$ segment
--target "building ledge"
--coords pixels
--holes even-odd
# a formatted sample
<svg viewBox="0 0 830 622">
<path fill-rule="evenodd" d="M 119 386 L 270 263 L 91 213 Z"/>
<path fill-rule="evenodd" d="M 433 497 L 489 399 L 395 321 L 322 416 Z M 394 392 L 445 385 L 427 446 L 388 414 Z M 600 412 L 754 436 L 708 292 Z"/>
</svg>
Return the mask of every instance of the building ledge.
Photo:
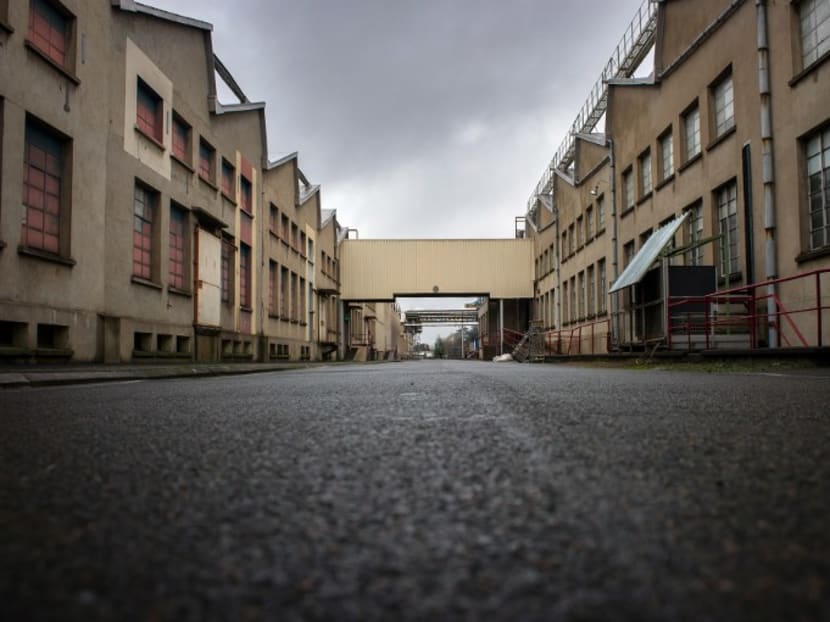
<svg viewBox="0 0 830 622">
<path fill-rule="evenodd" d="M 693 156 L 677 168 L 677 174 L 680 174 L 690 167 L 702 159 L 702 152 L 699 152 Z"/>
<path fill-rule="evenodd" d="M 799 264 L 830 256 L 830 246 L 820 248 L 808 251 L 804 251 L 795 257 L 795 261 Z"/>
<path fill-rule="evenodd" d="M 184 168 L 192 174 L 195 170 L 192 165 L 183 160 L 171 152 L 170 157 L 171 161 L 175 162 Z"/>
<path fill-rule="evenodd" d="M 714 139 L 706 148 L 707 153 L 715 148 L 736 132 L 736 125 L 733 124 L 730 128 L 725 131 L 719 136 Z"/>
<path fill-rule="evenodd" d="M 147 287 L 161 291 L 164 287 L 159 283 L 133 275 L 131 277 L 131 282 L 135 284 Z"/>
<path fill-rule="evenodd" d="M 213 190 L 214 192 L 219 190 L 218 186 L 211 180 L 207 178 L 200 174 L 198 177 L 199 177 L 200 182 L 201 182 Z"/>
<path fill-rule="evenodd" d="M 135 132 L 144 138 L 157 148 L 163 152 L 165 148 L 164 144 L 155 137 L 149 134 L 142 129 L 138 125 L 134 125 Z"/>
<path fill-rule="evenodd" d="M 5 20 L 6 19 L 0 18 L 0 29 L 4 30 L 9 34 L 11 34 L 15 32 L 15 31 L 14 27 Z"/>
<path fill-rule="evenodd" d="M 659 182 L 654 188 L 654 191 L 658 191 L 664 187 L 669 184 L 674 180 L 675 175 L 676 174 L 672 173 Z"/>
<path fill-rule="evenodd" d="M 806 77 L 814 72 L 819 66 L 824 64 L 830 57 L 830 50 L 823 54 L 813 62 L 795 75 L 789 82 L 789 86 L 794 87 Z"/>
<path fill-rule="evenodd" d="M 190 298 L 192 297 L 192 292 L 187 290 L 172 286 L 168 285 L 167 289 L 168 293 L 183 297 Z"/>
<path fill-rule="evenodd" d="M 632 205 L 625 209 L 620 213 L 620 219 L 624 218 L 626 216 L 634 211 L 634 206 Z"/>
<path fill-rule="evenodd" d="M 639 206 L 648 201 L 652 196 L 652 192 L 650 189 L 650 191 L 643 195 L 638 201 L 636 205 Z"/>
<path fill-rule="evenodd" d="M 66 68 L 60 65 L 53 60 L 46 54 L 35 44 L 30 39 L 26 38 L 24 44 L 27 49 L 45 62 L 77 86 L 81 84 L 80 79 L 72 72 Z"/>
<path fill-rule="evenodd" d="M 70 267 L 76 266 L 76 262 L 73 258 L 63 256 L 43 250 L 22 245 L 18 247 L 18 254 Z"/>
<path fill-rule="evenodd" d="M 222 190 L 221 192 L 222 198 L 237 207 L 237 203 L 236 199 L 229 194 L 224 191 L 226 190 Z"/>
</svg>

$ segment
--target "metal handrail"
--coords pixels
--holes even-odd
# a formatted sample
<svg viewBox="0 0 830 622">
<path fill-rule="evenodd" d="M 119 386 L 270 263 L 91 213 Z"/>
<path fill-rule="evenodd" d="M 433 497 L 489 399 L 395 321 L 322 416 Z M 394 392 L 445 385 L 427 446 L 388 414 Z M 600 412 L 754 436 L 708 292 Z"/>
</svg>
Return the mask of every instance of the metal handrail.
<svg viewBox="0 0 830 622">
<path fill-rule="evenodd" d="M 582 344 L 586 339 L 590 339 L 590 351 L 584 354 L 595 354 L 596 332 L 596 327 L 605 325 L 605 351 L 609 353 L 611 344 L 611 318 L 606 318 L 588 323 L 584 323 L 568 328 L 550 330 L 544 332 L 545 354 L 571 355 L 576 354 L 582 354 Z M 563 347 L 563 341 L 567 341 L 567 351 Z M 590 334 L 583 339 L 583 331 Z M 564 334 L 568 334 L 566 339 L 562 339 Z"/>
<path fill-rule="evenodd" d="M 830 267 L 731 288 L 696 297 L 669 297 L 667 307 L 667 342 L 670 349 L 674 334 L 686 335 L 691 350 L 691 335 L 704 333 L 706 350 L 712 348 L 711 337 L 719 327 L 745 327 L 749 335 L 751 348 L 757 348 L 759 330 L 765 325 L 776 328 L 777 347 L 781 347 L 783 339 L 788 347 L 792 345 L 781 329 L 786 324 L 804 348 L 810 346 L 795 318 L 801 318 L 810 313 L 815 313 L 816 345 L 823 348 L 823 313 L 830 310 L 830 304 L 822 304 L 821 277 L 830 273 Z M 814 304 L 794 309 L 787 309 L 775 293 L 758 293 L 758 289 L 811 278 L 815 279 Z M 686 314 L 685 321 L 672 322 L 673 310 L 688 304 L 703 304 L 703 311 Z M 731 313 L 722 318 L 713 311 L 713 307 L 720 304 L 743 304 L 748 311 L 743 314 Z M 766 308 L 767 300 L 772 300 L 776 310 L 770 313 Z"/>
<path fill-rule="evenodd" d="M 553 171 L 557 169 L 566 170 L 574 160 L 574 136 L 579 133 L 587 133 L 593 131 L 607 108 L 607 82 L 611 79 L 631 76 L 647 53 L 656 36 L 656 24 L 657 4 L 655 0 L 643 0 L 643 1 L 604 68 L 600 77 L 594 85 L 566 135 L 541 177 L 528 201 L 528 213 L 532 210 L 539 195 L 549 194 L 552 186 Z"/>
</svg>

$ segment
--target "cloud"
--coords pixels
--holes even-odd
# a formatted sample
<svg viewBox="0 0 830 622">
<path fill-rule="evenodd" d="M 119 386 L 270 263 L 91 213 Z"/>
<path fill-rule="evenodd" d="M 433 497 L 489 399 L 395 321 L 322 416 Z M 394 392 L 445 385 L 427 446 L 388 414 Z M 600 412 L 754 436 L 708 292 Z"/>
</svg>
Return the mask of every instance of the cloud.
<svg viewBox="0 0 830 622">
<path fill-rule="evenodd" d="M 237 0 L 147 0 L 153 5 L 214 23 L 214 49 L 252 100 L 266 100 L 270 153 L 276 155 L 299 150 L 301 166 L 312 182 L 322 184 L 324 208 L 337 209 L 341 224 L 358 227 L 362 237 L 511 237 L 514 217 L 523 214 L 530 194 L 641 0 L 520 0 L 508 3 L 465 0 L 429 0 L 390 2 L 386 0 Z"/>
</svg>

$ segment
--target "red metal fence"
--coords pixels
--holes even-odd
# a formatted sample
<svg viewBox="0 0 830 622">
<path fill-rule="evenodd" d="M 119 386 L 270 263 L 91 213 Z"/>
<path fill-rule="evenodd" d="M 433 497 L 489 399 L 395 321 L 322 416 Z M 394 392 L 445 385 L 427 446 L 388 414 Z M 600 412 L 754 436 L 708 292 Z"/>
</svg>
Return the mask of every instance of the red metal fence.
<svg viewBox="0 0 830 622">
<path fill-rule="evenodd" d="M 822 275 L 830 275 L 830 269 L 819 269 L 789 277 L 785 277 L 719 291 L 700 297 L 669 297 L 666 317 L 668 346 L 676 348 L 685 345 L 690 349 L 701 346 L 707 349 L 715 348 L 724 335 L 743 335 L 748 348 L 757 348 L 763 345 L 760 340 L 772 329 L 776 343 L 767 345 L 797 347 L 823 346 L 823 313 L 830 311 L 830 305 L 822 302 Z M 785 306 L 780 295 L 770 287 L 786 284 L 802 288 L 803 295 L 799 296 L 797 291 L 783 297 L 791 307 Z M 806 294 L 811 289 L 813 294 Z"/>
</svg>

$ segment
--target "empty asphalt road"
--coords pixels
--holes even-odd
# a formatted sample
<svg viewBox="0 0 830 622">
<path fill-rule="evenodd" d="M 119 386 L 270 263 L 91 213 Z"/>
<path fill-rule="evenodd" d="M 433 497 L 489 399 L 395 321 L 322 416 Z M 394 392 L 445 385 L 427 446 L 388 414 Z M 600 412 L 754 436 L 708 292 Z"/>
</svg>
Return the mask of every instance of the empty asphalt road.
<svg viewBox="0 0 830 622">
<path fill-rule="evenodd" d="M 0 391 L 0 620 L 21 620 L 623 620 L 830 620 L 830 376 L 823 370 L 790 372 L 782 375 L 644 371 L 468 362 L 427 361 L 396 364 L 338 366 L 244 376 Z"/>
</svg>

